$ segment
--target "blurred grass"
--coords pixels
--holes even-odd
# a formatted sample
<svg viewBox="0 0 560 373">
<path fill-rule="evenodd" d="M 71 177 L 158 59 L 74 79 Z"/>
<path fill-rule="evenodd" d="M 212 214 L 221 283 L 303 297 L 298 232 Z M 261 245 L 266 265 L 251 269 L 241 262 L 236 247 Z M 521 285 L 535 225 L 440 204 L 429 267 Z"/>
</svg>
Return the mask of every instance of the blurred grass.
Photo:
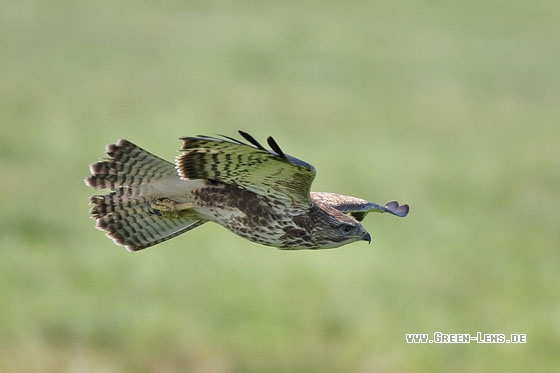
<svg viewBox="0 0 560 373">
<path fill-rule="evenodd" d="M 557 350 L 560 340 L 559 264 L 560 92 L 557 3 L 549 1 L 521 2 L 490 1 L 320 2 L 185 1 L 141 2 L 136 1 L 84 2 L 4 1 L 0 6 L 0 158 L 2 209 L 0 213 L 0 371 L 94 372 L 351 371 L 367 372 L 502 371 L 552 371 L 560 365 Z M 315 165 L 319 173 L 313 189 L 351 194 L 382 203 L 394 198 L 412 205 L 411 215 L 403 221 L 387 216 L 370 216 L 365 224 L 374 237 L 372 246 L 361 244 L 319 252 L 284 252 L 252 244 L 210 224 L 145 252 L 130 254 L 104 238 L 87 215 L 86 165 L 103 155 L 103 146 L 123 136 L 170 160 L 180 144 L 176 137 L 195 134 L 234 134 L 241 128 L 261 139 L 273 134 L 286 151 Z M 405 333 L 436 333 L 527 333 L 527 345 L 406 345 Z"/>
</svg>

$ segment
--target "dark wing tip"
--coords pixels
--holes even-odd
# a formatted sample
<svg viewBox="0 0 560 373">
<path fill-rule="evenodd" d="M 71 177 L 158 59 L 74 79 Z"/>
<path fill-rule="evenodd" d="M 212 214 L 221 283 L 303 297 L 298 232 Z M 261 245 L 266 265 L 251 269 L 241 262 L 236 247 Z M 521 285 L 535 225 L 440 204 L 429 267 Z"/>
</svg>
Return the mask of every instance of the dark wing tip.
<svg viewBox="0 0 560 373">
<path fill-rule="evenodd" d="M 407 204 L 399 205 L 398 201 L 392 201 L 385 204 L 384 207 L 386 211 L 394 215 L 401 217 L 405 217 L 408 215 L 409 211 L 409 205 Z"/>
<path fill-rule="evenodd" d="M 273 151 L 268 150 L 251 135 L 244 131 L 238 129 L 238 132 L 249 144 L 258 149 L 283 158 L 289 158 L 282 150 L 276 141 L 271 136 L 267 138 L 267 142 L 270 147 Z M 218 135 L 224 139 L 221 139 L 209 136 L 199 135 L 195 137 L 179 137 L 180 140 L 185 141 L 181 150 L 188 150 L 191 146 L 191 142 L 199 140 L 218 141 L 226 141 L 230 142 L 234 144 L 245 145 L 249 145 L 237 139 L 228 136 L 222 135 Z"/>
<path fill-rule="evenodd" d="M 286 158 L 286 156 L 284 152 L 282 151 L 280 147 L 274 139 L 274 138 L 270 136 L 270 137 L 267 138 L 267 142 L 273 151 L 277 153 L 277 155 L 283 158 Z"/>
<path fill-rule="evenodd" d="M 264 151 L 267 151 L 254 137 L 247 133 L 243 131 L 239 130 L 239 134 L 257 148 Z"/>
<path fill-rule="evenodd" d="M 274 139 L 274 138 L 270 136 L 267 138 L 267 142 L 273 152 L 271 152 L 263 147 L 254 137 L 247 133 L 243 131 L 239 130 L 239 134 L 246 140 L 254 146 L 259 149 L 278 156 L 282 158 L 287 158 L 286 154 L 282 150 L 278 144 Z"/>
</svg>

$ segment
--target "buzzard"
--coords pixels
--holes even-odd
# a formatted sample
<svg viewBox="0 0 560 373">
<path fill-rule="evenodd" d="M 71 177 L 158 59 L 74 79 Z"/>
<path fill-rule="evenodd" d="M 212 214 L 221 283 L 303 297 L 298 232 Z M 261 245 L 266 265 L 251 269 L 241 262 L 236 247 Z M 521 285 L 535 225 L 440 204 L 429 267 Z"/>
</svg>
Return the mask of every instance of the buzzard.
<svg viewBox="0 0 560 373">
<path fill-rule="evenodd" d="M 86 184 L 98 190 L 104 189 L 111 190 L 109 194 L 91 196 L 90 201 L 93 206 L 90 212 L 96 220 L 96 226 L 117 244 L 124 246 L 130 251 L 138 251 L 165 241 L 200 226 L 209 221 L 220 224 L 232 232 L 253 242 L 284 249 L 316 249 L 333 248 L 361 240 L 371 242 L 371 236 L 360 223 L 369 212 L 389 213 L 401 217 L 408 215 L 409 207 L 392 200 L 383 206 L 357 198 L 333 193 L 309 192 L 316 173 L 313 166 L 285 153 L 271 136 L 267 141 L 271 149 L 266 149 L 249 134 L 239 130 L 245 142 L 226 136 L 217 137 L 201 136 L 181 138 L 183 146 L 174 164 L 158 157 L 124 139 L 106 147 L 107 158 L 90 165 L 91 176 L 85 179 Z"/>
</svg>

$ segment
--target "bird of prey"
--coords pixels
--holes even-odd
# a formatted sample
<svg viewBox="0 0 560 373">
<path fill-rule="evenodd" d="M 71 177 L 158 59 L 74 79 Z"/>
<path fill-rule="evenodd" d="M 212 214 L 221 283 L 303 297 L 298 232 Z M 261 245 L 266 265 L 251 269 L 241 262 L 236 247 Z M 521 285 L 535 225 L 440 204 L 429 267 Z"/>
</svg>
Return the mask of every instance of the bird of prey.
<svg viewBox="0 0 560 373">
<path fill-rule="evenodd" d="M 267 149 L 246 132 L 239 131 L 245 142 L 226 136 L 217 137 L 203 136 L 181 138 L 183 145 L 174 163 L 164 160 L 124 139 L 106 147 L 107 158 L 90 165 L 91 176 L 85 179 L 86 184 L 98 190 L 110 190 L 109 194 L 91 196 L 90 201 L 93 206 L 90 212 L 96 220 L 96 226 L 117 244 L 124 246 L 130 251 L 138 251 L 165 241 L 209 222 L 218 223 L 234 233 L 253 242 L 283 249 L 318 249 L 333 248 L 363 240 L 371 242 L 371 236 L 360 223 L 369 212 L 388 213 L 405 218 L 410 206 L 393 201 L 382 206 L 359 198 L 332 193 L 311 192 L 310 188 L 316 174 L 313 166 L 285 153 L 271 136 L 267 141 L 271 149 Z"/>
</svg>

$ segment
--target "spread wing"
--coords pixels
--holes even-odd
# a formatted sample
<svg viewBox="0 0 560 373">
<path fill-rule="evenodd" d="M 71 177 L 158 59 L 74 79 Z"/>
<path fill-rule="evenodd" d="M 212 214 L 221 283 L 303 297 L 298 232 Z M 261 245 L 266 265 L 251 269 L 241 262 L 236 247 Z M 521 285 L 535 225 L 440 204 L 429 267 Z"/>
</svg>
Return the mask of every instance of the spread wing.
<svg viewBox="0 0 560 373">
<path fill-rule="evenodd" d="M 283 203 L 289 205 L 293 208 L 307 208 L 311 207 L 310 188 L 316 174 L 314 167 L 307 163 L 284 153 L 273 138 L 269 137 L 267 141 L 272 150 L 266 149 L 249 134 L 239 131 L 247 143 L 228 137 L 219 138 L 203 136 L 181 138 L 184 142 L 182 149 L 182 154 L 177 157 L 176 162 L 177 172 L 182 179 L 205 179 L 234 185 L 261 195 L 271 196 Z"/>
<path fill-rule="evenodd" d="M 311 197 L 315 202 L 328 205 L 344 213 L 346 213 L 354 217 L 357 221 L 362 221 L 369 212 L 389 213 L 399 217 L 404 217 L 408 215 L 409 207 L 407 204 L 399 205 L 398 201 L 391 201 L 382 206 L 378 204 L 354 197 L 342 195 L 334 193 L 315 192 L 311 193 Z"/>
</svg>

